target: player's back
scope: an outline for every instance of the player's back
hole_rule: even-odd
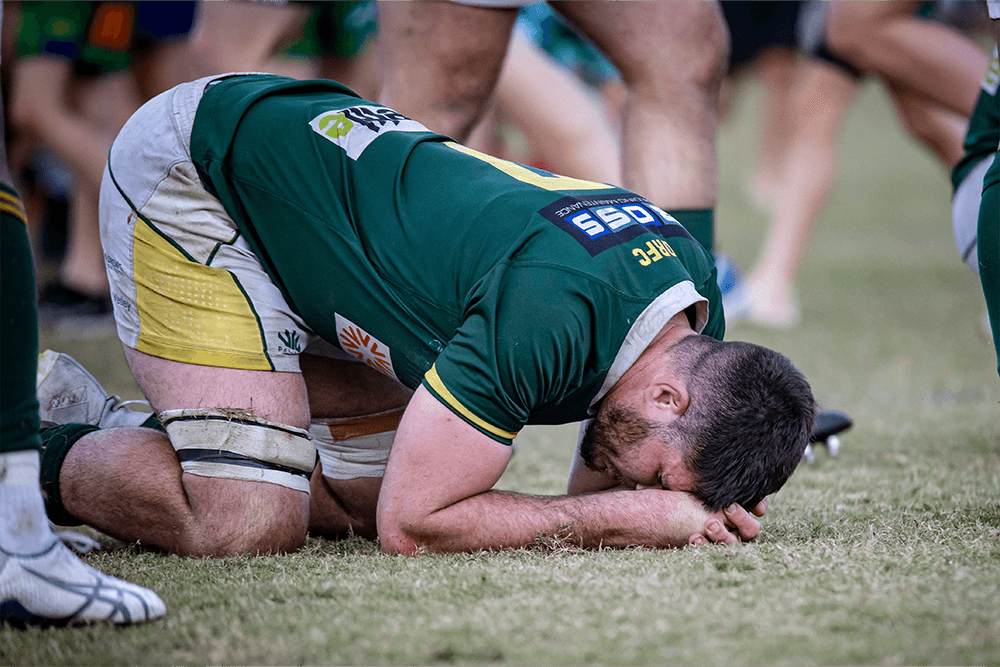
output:
[[[319,335],[335,341],[345,319],[406,351],[400,380],[418,380],[464,320],[473,301],[500,288],[503,273],[516,266],[545,267],[529,275],[540,304],[546,298],[547,270],[575,276],[559,283],[575,291],[588,281],[632,298],[639,306],[686,276],[690,265],[697,288],[711,282],[711,261],[676,221],[638,196],[615,187],[549,174],[471,151],[386,108],[361,100],[333,82],[297,82],[268,75],[225,79],[204,95],[192,137],[192,154],[208,188],[220,198],[287,299]],[[684,267],[668,242],[675,237]]]

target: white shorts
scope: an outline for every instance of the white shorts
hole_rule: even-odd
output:
[[[150,355],[184,363],[250,370],[299,371],[298,354],[317,338],[285,300],[217,198],[204,189],[190,156],[190,138],[196,110],[207,86],[218,76],[182,84],[145,103],[124,126],[112,146],[101,189],[99,211],[101,236],[118,334],[124,344]]]
[[[952,201],[952,221],[954,238],[963,262],[978,276],[979,272],[977,245],[978,222],[980,205],[982,198],[984,176],[995,158],[995,154],[982,159],[975,165],[961,182],[955,192]]]

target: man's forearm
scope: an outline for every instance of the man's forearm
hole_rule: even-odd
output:
[[[433,513],[417,522],[379,527],[383,549],[395,553],[435,553],[518,548],[533,544],[538,538],[558,536],[586,548],[640,546],[668,548],[686,545],[691,534],[701,532],[710,514],[703,509],[698,501],[688,494],[658,490],[616,490],[578,496],[533,496],[510,492],[492,490],[465,499]]]
[[[736,543],[740,539],[755,539],[760,524],[738,504],[724,512],[709,513],[694,495],[657,489],[627,490],[617,489],[572,496],[534,496],[492,490],[510,461],[511,450],[459,419],[424,387],[417,388],[397,431],[380,492],[377,511],[378,534],[383,550],[390,553],[459,552],[487,549],[511,549],[530,545],[540,536],[561,536],[587,548],[631,546],[670,547],[683,546],[700,533],[712,542]]]

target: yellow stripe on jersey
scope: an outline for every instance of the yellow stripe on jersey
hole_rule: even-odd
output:
[[[511,177],[519,181],[550,191],[594,190],[609,189],[615,186],[554,174],[541,174],[522,165],[488,155],[454,142],[445,142],[446,146],[487,163]]]
[[[267,356],[258,318],[231,272],[191,261],[141,218],[136,221],[133,243],[136,302],[140,324],[140,333],[136,348],[151,355],[185,363],[252,370],[274,370]]]
[[[469,421],[487,432],[504,439],[511,440],[516,437],[517,433],[504,430],[490,424],[474,414],[458,401],[445,386],[441,380],[436,370],[436,366],[432,366],[424,377],[433,390],[452,408]]]
[[[16,195],[5,190],[0,190],[0,213],[11,215],[20,220],[22,223],[27,224],[27,218],[20,198]]]

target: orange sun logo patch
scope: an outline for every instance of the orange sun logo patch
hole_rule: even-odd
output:
[[[389,347],[362,328],[337,313],[335,317],[339,343],[342,349],[376,370],[390,377],[396,378],[391,359],[391,353]]]

